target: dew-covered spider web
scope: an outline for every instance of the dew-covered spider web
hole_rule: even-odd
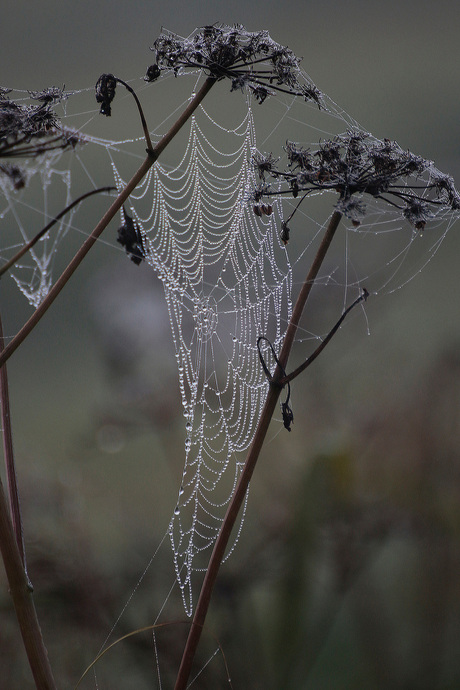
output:
[[[185,423],[185,464],[176,505],[169,529],[177,577],[183,593],[186,610],[192,611],[192,572],[205,566],[242,467],[242,453],[251,442],[267,390],[266,378],[258,363],[257,338],[265,334],[278,350],[291,309],[291,268],[286,250],[279,237],[279,212],[276,203],[271,214],[259,219],[253,212],[249,197],[256,181],[251,161],[256,149],[253,115],[250,106],[243,120],[230,134],[220,126],[204,111],[192,119],[184,155],[175,169],[168,169],[157,163],[143,185],[131,198],[133,220],[142,230],[147,260],[163,283],[171,324]],[[229,142],[231,149],[222,150],[222,138]],[[116,171],[117,187],[125,184]]]
[[[304,128],[304,118],[310,116],[313,124],[319,116],[351,132],[361,131],[357,124],[337,108],[333,102],[325,99],[320,110],[291,98],[275,102],[283,114],[259,128],[267,133],[259,138],[256,121],[263,107],[247,97],[243,115],[232,126],[220,124],[204,105],[191,120],[182,158],[175,167],[165,167],[159,161],[130,199],[130,212],[142,235],[145,258],[162,281],[171,324],[185,424],[185,465],[169,530],[177,579],[188,615],[193,610],[193,572],[204,570],[243,466],[245,450],[250,446],[266,396],[268,383],[260,362],[256,341],[262,335],[266,340],[262,349],[269,362],[268,341],[278,353],[291,314],[294,284],[302,282],[306,262],[331,213],[330,207],[322,220],[312,220],[306,200],[296,223],[314,228],[303,235],[299,252],[297,238],[293,238],[297,254],[292,260],[280,228],[297,204],[294,198],[285,200],[275,179],[267,196],[259,200],[253,191],[261,186],[261,177],[255,164],[280,135],[279,156],[286,158],[284,129],[291,132],[298,118]],[[383,199],[373,200],[359,224],[345,217],[345,266],[332,265],[318,281],[341,289],[344,307],[365,285],[374,291],[395,289],[414,275],[414,265],[406,276],[405,259],[420,234]],[[454,216],[436,218],[436,208],[429,220],[440,229],[427,254],[424,246],[422,264],[431,258]],[[324,195],[331,206],[331,197],[319,189],[311,195],[310,206],[325,209]],[[126,182],[114,162],[115,183],[120,190]],[[372,237],[371,254],[362,246],[358,257],[354,247]],[[424,186],[439,175],[434,167],[425,172]],[[399,229],[398,242],[385,249],[388,234],[395,238]],[[365,255],[365,273],[358,265]],[[298,340],[310,337],[301,329]],[[230,554],[240,532],[237,528]]]
[[[335,151],[361,133],[367,154],[386,156],[385,144],[364,133],[357,123],[323,94],[321,104],[273,90],[263,103],[243,89],[232,94],[226,82],[218,83],[178,137],[171,152],[161,157],[129,198],[119,222],[130,216],[142,239],[142,257],[162,282],[168,310],[184,418],[184,467],[169,528],[175,571],[186,612],[191,615],[194,602],[194,574],[205,569],[244,462],[244,452],[252,441],[269,386],[259,358],[257,340],[263,335],[262,351],[270,364],[269,342],[279,352],[297,293],[332,211],[338,207],[337,184],[331,168],[314,169],[319,158],[326,162],[324,142],[334,141]],[[336,315],[365,288],[373,295],[393,291],[407,282],[432,258],[459,212],[437,201],[428,209],[423,205],[435,189],[444,203],[453,190],[432,163],[416,172],[418,193],[403,180],[398,199],[412,200],[407,216],[381,192],[365,197],[360,189],[358,204],[342,203],[343,228],[316,283],[339,295]],[[79,177],[95,188],[99,183],[91,156],[101,153],[110,166],[116,188],[122,190],[146,147],[142,137],[111,139],[90,131],[101,127],[96,105],[75,110],[84,123],[85,145],[72,153]],[[137,88],[138,81],[131,82],[142,100],[154,143],[161,137],[199,88],[200,78],[198,73]],[[43,299],[54,277],[52,270],[57,251],[68,229],[82,232],[69,214],[12,274],[18,285],[34,307]],[[51,186],[64,188],[62,205],[69,204],[75,184],[61,152],[35,166],[28,177],[38,180],[45,196],[41,219],[50,217],[47,200]],[[2,185],[2,219],[14,220],[20,235],[1,248],[2,259],[29,237],[25,221],[20,218],[18,194],[9,181]],[[313,328],[302,321],[297,340],[319,342],[333,324],[327,321]],[[272,168],[288,170],[288,177],[276,176],[270,180],[260,161],[274,160]],[[306,151],[294,183],[292,152]],[[244,517],[244,510],[227,555],[234,549]],[[179,103],[169,106],[169,93],[182,91]],[[72,96],[74,104],[89,97],[86,90]],[[301,205],[298,189],[312,184]],[[299,69],[297,79],[311,86],[310,78]],[[288,142],[302,142],[302,150],[291,147]],[[124,98],[122,107],[133,108],[130,99]],[[167,103],[170,111],[162,114],[161,104]],[[69,124],[75,122],[67,112]]]

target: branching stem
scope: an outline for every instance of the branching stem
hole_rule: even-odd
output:
[[[248,489],[249,483],[260,454],[282,387],[281,383],[301,316],[313,285],[339,224],[342,214],[336,211],[332,216],[313,262],[296,301],[279,356],[279,365],[277,365],[246,461],[217,538],[206,572],[176,681],[175,690],[185,690],[191,670],[193,661],[204,625],[213,589],[230,536]]]

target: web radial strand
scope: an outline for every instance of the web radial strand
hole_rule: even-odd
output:
[[[260,364],[256,345],[259,335],[266,335],[277,349],[291,311],[291,267],[285,250],[279,239],[279,216],[276,202],[272,215],[256,217],[250,197],[255,185],[252,157],[256,148],[251,108],[241,123],[226,139],[226,132],[202,110],[191,122],[188,142],[184,156],[176,168],[169,170],[157,163],[146,187],[137,190],[137,199],[131,199],[133,216],[143,235],[147,260],[163,283],[178,367],[180,389],[185,421],[185,463],[176,506],[169,528],[176,572],[186,611],[190,615],[193,607],[192,573],[205,567],[241,470],[239,455],[251,442],[266,394],[267,382]],[[222,150],[223,139],[229,144],[227,150]]]

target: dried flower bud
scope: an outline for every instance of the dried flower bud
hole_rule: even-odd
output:
[[[281,225],[281,231],[280,238],[284,245],[287,245],[289,241],[290,237],[290,230],[286,222],[283,221]]]
[[[10,183],[15,191],[17,191],[25,187],[26,183],[26,178],[24,172],[16,165],[6,163],[4,164],[0,164],[0,174],[5,175],[9,179]]]
[[[156,64],[152,64],[152,65],[148,67],[144,80],[149,83],[155,81],[160,77],[161,73],[159,66]]]
[[[142,236],[137,225],[133,221],[133,220],[126,212],[124,208],[123,209],[124,222],[118,230],[117,241],[123,246],[133,262],[137,265],[141,263],[145,255]]]
[[[111,116],[111,103],[115,96],[117,80],[112,74],[102,74],[99,78],[95,86],[96,96],[96,101],[101,104],[100,113],[107,116]]]

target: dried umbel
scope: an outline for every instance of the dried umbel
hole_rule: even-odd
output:
[[[253,199],[259,201],[263,198],[289,193],[295,198],[301,197],[299,203],[309,194],[320,191],[336,191],[339,196],[335,209],[349,218],[356,227],[367,213],[365,195],[385,201],[395,209],[418,230],[422,231],[429,220],[443,213],[460,212],[460,196],[455,188],[452,178],[439,172],[432,162],[401,148],[396,142],[385,139],[381,141],[360,130],[349,130],[344,134],[322,141],[314,148],[306,148],[289,141],[285,147],[288,163],[284,169],[277,167],[277,160],[270,155],[255,154],[253,163],[260,181],[253,193]],[[289,237],[286,224],[292,219],[292,215],[283,223],[282,240],[286,243]],[[278,187],[274,190],[266,179],[276,180]]]
[[[25,158],[35,158],[46,154],[50,152],[73,148],[78,144],[84,143],[84,139],[78,132],[61,126],[60,120],[55,111],[55,106],[68,98],[70,94],[57,87],[52,87],[41,91],[29,92],[30,99],[39,103],[26,103],[23,98],[17,101],[10,98],[11,90],[0,88],[0,159],[6,159],[5,163],[0,163],[0,175],[7,178],[15,190],[20,189],[26,185],[26,176],[22,168],[15,163],[10,163],[11,159]]]
[[[231,90],[249,89],[257,100],[261,103],[275,90],[281,91],[301,96],[321,106],[322,94],[313,83],[299,79],[300,61],[290,49],[279,44],[272,40],[267,31],[249,32],[240,24],[234,26],[220,25],[205,26],[187,38],[182,38],[172,32],[163,32],[154,43],[153,51],[156,55],[156,63],[147,69],[146,81],[155,81],[163,71],[173,71],[176,76],[186,69],[203,70],[206,75],[220,80],[226,78],[231,80]]]

